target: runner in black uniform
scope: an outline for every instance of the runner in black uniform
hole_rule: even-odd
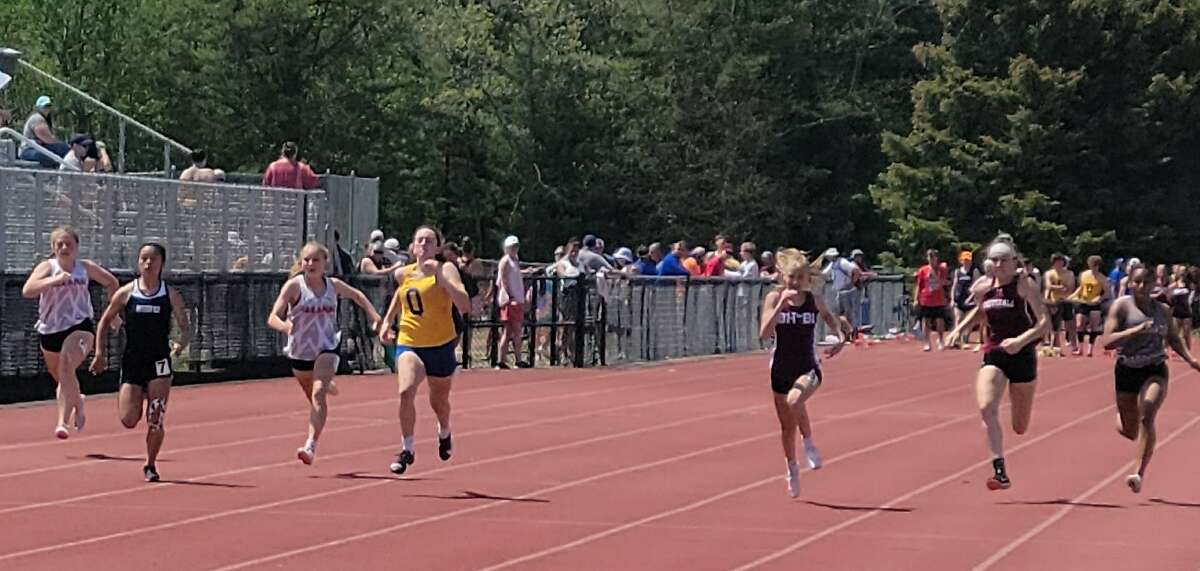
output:
[[[189,343],[191,335],[187,314],[180,294],[162,281],[161,274],[166,258],[166,249],[157,243],[148,243],[140,248],[138,261],[139,277],[116,292],[97,326],[95,356],[90,368],[94,374],[100,374],[105,369],[107,337],[111,324],[120,315],[123,319],[126,333],[121,365],[121,383],[118,405],[121,422],[127,429],[135,428],[141,418],[143,402],[146,402],[145,413],[148,427],[147,438],[147,462],[143,470],[146,481],[155,482],[160,478],[155,465],[165,435],[164,422],[172,375],[171,356],[178,356]],[[172,318],[181,331],[179,343],[170,341]]]
[[[1200,370],[1200,366],[1189,353],[1167,306],[1152,298],[1154,285],[1147,269],[1134,270],[1127,281],[1133,294],[1114,300],[1106,320],[1102,343],[1106,350],[1117,350],[1117,360],[1114,373],[1119,433],[1126,438],[1137,441],[1137,472],[1126,477],[1126,484],[1135,494],[1141,491],[1143,479],[1156,444],[1156,416],[1167,394],[1169,376],[1165,346],[1169,344],[1193,369]]]
[[[1036,385],[1037,367],[1036,345],[1048,327],[1049,320],[1038,286],[1030,279],[1020,279],[1018,256],[1014,246],[1005,242],[995,242],[988,250],[988,260],[994,264],[994,278],[976,284],[972,295],[979,301],[978,306],[952,333],[951,340],[955,340],[962,331],[977,322],[984,321],[988,328],[983,365],[977,376],[976,385],[977,402],[986,428],[989,447],[993,457],[994,476],[986,481],[990,490],[1007,489],[1010,485],[1003,457],[1003,432],[999,417],[999,408],[1006,386],[1009,390],[1013,431],[1023,435],[1029,427]]]
[[[779,287],[768,293],[764,301],[759,333],[763,340],[775,337],[776,341],[771,360],[771,382],[775,406],[782,433],[782,444],[787,463],[787,478],[789,493],[793,498],[799,496],[799,468],[796,457],[795,437],[798,429],[803,437],[806,456],[811,469],[820,469],[821,461],[812,439],[812,430],[805,403],[822,383],[819,359],[816,353],[815,329],[818,317],[824,320],[830,330],[838,332],[839,342],[826,351],[827,358],[836,355],[843,347],[849,325],[829,312],[822,298],[811,291],[810,284],[813,277],[820,277],[821,259],[810,263],[801,251],[786,248],[777,255]]]

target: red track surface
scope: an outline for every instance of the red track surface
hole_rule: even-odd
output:
[[[404,568],[436,569],[523,568],[552,569],[882,569],[1194,569],[1200,566],[1200,494],[1195,485],[1200,468],[1200,392],[1196,376],[1176,361],[1170,395],[1159,417],[1159,447],[1141,496],[1123,486],[1135,451],[1116,431],[1109,359],[1043,359],[1033,427],[1024,438],[1006,434],[1012,490],[988,493],[983,482],[990,470],[971,388],[979,355],[968,353],[923,354],[911,343],[848,351],[826,364],[826,384],[809,404],[826,468],[804,475],[802,498],[788,499],[763,355],[680,362],[644,368],[461,373],[455,391],[455,459],[445,464],[437,460],[432,413],[421,403],[417,463],[403,480],[385,471],[399,440],[391,376],[343,378],[314,467],[304,467],[293,456],[303,439],[306,414],[294,380],[179,388],[173,393],[159,485],[140,481],[144,429],[120,430],[111,396],[90,399],[88,430],[64,442],[54,441],[52,405],[1,409],[0,569],[64,569]]]

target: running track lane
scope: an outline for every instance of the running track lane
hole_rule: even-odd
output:
[[[363,481],[336,477],[343,465],[362,465],[363,455],[343,457],[310,469],[271,468],[235,475],[232,482],[258,488],[176,487],[153,494],[123,495],[74,502],[65,513],[100,517],[84,523],[92,538],[123,527],[126,517],[153,511],[152,521],[178,520],[173,508],[189,514],[218,514],[229,509],[216,503],[251,506],[270,497],[303,497],[300,489],[316,480],[329,495],[136,535],[138,543],[154,539],[168,546],[162,557],[203,569],[259,560],[255,567],[323,567],[393,562],[401,549],[407,562],[428,567],[484,567],[688,505],[782,473],[760,356],[707,363],[696,391],[744,388],[721,395],[647,406],[638,412],[615,410],[544,428],[463,438],[455,462],[440,466],[428,444],[419,447],[413,482],[368,481],[372,487],[340,492]],[[867,513],[851,511],[913,490],[912,484],[891,484],[898,474],[933,481],[963,470],[987,511],[1028,510],[1039,506],[999,504],[1000,494],[986,494],[980,482],[987,469],[969,467],[983,454],[978,420],[956,421],[974,408],[967,383],[977,355],[912,356],[912,345],[850,351],[827,366],[830,380],[811,404],[829,466],[805,477],[802,501],[788,501],[779,478],[696,509],[689,509],[523,566],[560,569],[564,563],[590,566],[647,568],[694,561],[700,568],[727,568],[769,554],[818,531]],[[1061,450],[1041,452],[1042,447],[1057,443],[1090,456],[1100,448],[1117,448],[1117,461],[1081,476],[1067,471],[1057,478],[1063,498],[1077,498],[1130,460],[1133,448],[1111,429],[1111,379],[1103,376],[1051,394],[1055,372],[1060,386],[1111,370],[1098,359],[1045,363],[1033,431],[1023,439],[1008,439],[1010,450],[1027,440],[1031,445],[1010,455],[1016,491],[1043,477],[1027,473],[1037,457],[1047,454],[1046,464],[1064,464]],[[912,512],[889,511],[855,524],[781,558],[778,564],[816,563],[839,568],[870,566],[862,550],[842,549],[828,564],[820,552],[841,536],[885,520],[883,542],[901,526],[923,528],[926,508],[907,504],[935,499],[942,486],[899,503]],[[146,561],[144,556],[125,558],[119,539],[13,561],[24,568],[99,561],[115,564]],[[583,400],[598,409],[653,400],[643,392],[668,377],[661,369],[627,371],[640,379],[630,390]],[[1191,433],[1161,448],[1142,497],[1148,510],[1187,511],[1183,506],[1146,502],[1153,490],[1168,486],[1168,461]],[[966,567],[980,562],[1063,507],[1043,504],[1037,516],[1021,515],[1012,532],[978,549]],[[527,413],[537,418],[575,411],[578,403],[557,401],[503,409],[505,422]],[[1163,410],[1161,440],[1174,428],[1167,421],[1175,406],[1199,408],[1183,374]],[[250,544],[245,529],[278,529],[281,519],[312,533]],[[914,531],[905,551],[889,551],[890,562],[936,547]],[[457,432],[486,429],[493,417],[456,418]],[[883,363],[903,382],[841,392],[882,382]],[[350,449],[378,429],[348,430]],[[126,485],[132,465],[105,481],[110,488]],[[38,508],[19,515],[30,525],[55,509]],[[1087,509],[1077,508],[1037,537],[1045,537]],[[360,477],[381,476],[375,454],[365,454],[371,461]],[[170,469],[178,471],[209,459],[188,456]],[[660,430],[655,426],[724,413],[728,414]],[[499,391],[495,400],[525,400],[533,395]],[[19,477],[5,483],[23,488],[41,479]],[[289,552],[324,543],[334,545],[289,557]],[[717,363],[732,363],[734,372],[708,372]],[[358,536],[397,525],[403,527],[371,538]],[[229,554],[209,555],[215,538]],[[506,457],[540,448],[546,451],[511,460]],[[530,501],[502,501],[488,498],[519,498],[534,491]],[[701,557],[709,551],[725,552],[724,558]],[[471,537],[447,550],[447,541]],[[914,458],[930,465],[913,470]],[[42,535],[39,545],[59,543]],[[922,454],[955,461],[928,461]],[[596,440],[635,430],[630,436]],[[223,454],[244,455],[239,446]],[[269,449],[292,448],[273,441]],[[678,391],[654,393],[660,399]]]
[[[61,510],[52,516],[39,516],[47,521],[45,533],[34,533],[27,536],[5,538],[10,541],[25,538],[24,544],[33,539],[45,547],[45,536],[59,537],[86,534],[86,528],[92,525],[89,518],[72,517],[67,519],[82,521],[83,529],[76,533],[61,528],[62,515],[94,511],[117,510],[120,517],[104,526],[108,530],[130,526],[130,520],[147,519],[151,522],[160,522],[167,517],[161,506],[165,503],[184,510],[184,514],[197,512],[215,514],[225,517],[244,514],[239,510],[250,504],[250,511],[262,511],[252,506],[280,507],[254,502],[267,495],[258,491],[234,486],[256,486],[266,492],[294,505],[288,506],[297,509],[305,507],[310,501],[292,501],[297,498],[305,498],[304,492],[314,487],[324,488],[323,494],[331,495],[340,494],[348,488],[354,490],[366,487],[395,484],[390,478],[383,480],[368,479],[363,484],[361,478],[379,478],[378,474],[369,474],[371,468],[387,463],[386,457],[373,460],[364,470],[361,465],[361,453],[349,467],[337,466],[329,469],[334,472],[323,478],[291,477],[292,486],[280,485],[281,474],[311,474],[312,470],[306,471],[293,460],[271,470],[242,469],[262,477],[261,486],[257,481],[245,483],[222,482],[218,485],[198,489],[218,490],[225,489],[223,493],[214,495],[197,492],[196,488],[185,486],[156,486],[148,488],[143,485],[80,496],[70,496],[47,507],[47,502],[36,502],[32,505],[19,505],[10,509],[18,511],[24,520],[29,521],[31,516],[48,508]],[[580,399],[583,411],[573,415],[577,419],[600,413],[606,415],[589,425],[577,423],[564,428],[569,430],[580,430],[584,433],[601,434],[591,440],[597,440],[621,435],[612,433],[623,421],[638,420],[636,426],[642,426],[636,432],[645,433],[657,431],[669,432],[667,413],[677,415],[681,423],[685,422],[703,426],[705,418],[697,415],[698,407],[694,406],[680,409],[655,410],[644,418],[625,418],[641,406],[637,403],[654,404],[646,401],[657,391],[664,390],[665,381],[653,381],[640,375],[640,371],[632,371],[629,380],[634,387],[624,394],[609,396],[615,406],[606,412],[595,399]],[[744,414],[735,409],[731,411],[732,401],[724,398],[696,398],[688,393],[698,390],[706,383],[727,387],[722,392],[728,390],[746,392],[745,402],[765,413],[768,406],[763,403],[764,394],[761,382],[745,382],[745,374],[732,375],[722,374],[716,365],[725,365],[719,361],[696,365],[704,374],[696,382],[696,387],[689,390],[676,387],[667,387],[664,394],[674,395],[671,400],[681,401],[693,399],[714,411],[713,416],[735,416]],[[540,439],[560,440],[572,434],[561,427],[554,427],[550,430],[543,429],[516,437],[501,434],[495,443],[471,444],[471,438],[465,438],[472,430],[462,431],[468,425],[461,415],[457,421],[460,453],[456,461],[446,466],[443,470],[452,470],[470,467],[470,457],[462,458],[463,449],[499,451],[498,458],[502,460],[536,447]],[[840,392],[851,394],[856,392],[871,393],[857,389],[870,389],[874,386],[893,385],[895,391],[907,390],[902,379],[885,378],[881,380],[835,390],[827,389],[826,395],[832,400]],[[761,356],[729,360],[733,370],[740,372],[748,365],[761,368],[766,360]],[[530,411],[532,419],[525,424],[535,425],[556,409],[543,408],[539,411]],[[371,493],[358,498],[368,508],[379,508],[379,493]],[[849,370],[867,371],[884,368],[867,361],[845,367]],[[647,372],[658,378],[675,367],[660,367]],[[136,498],[128,499],[113,496],[127,496],[129,488],[140,492]],[[218,534],[230,532],[228,521],[220,523]],[[332,456],[326,455],[318,459],[318,466],[326,467],[322,460],[329,460]],[[337,503],[344,512],[349,502],[342,500]],[[445,507],[446,501],[434,502],[433,508]],[[143,508],[146,504],[160,506],[157,510],[148,510]],[[486,436],[492,436],[495,430],[479,430]],[[537,463],[527,464],[526,470],[539,468]],[[178,537],[183,533],[195,533],[185,528],[174,535]],[[147,536],[140,533],[136,534],[140,542],[146,540]],[[15,546],[5,545],[2,551],[12,551]],[[856,408],[852,399],[848,408],[851,412]],[[76,553],[81,551],[78,547],[72,547],[69,552]],[[128,471],[126,471],[122,484],[128,482]],[[383,439],[394,442],[394,434]],[[395,444],[388,444],[384,448],[390,451]],[[197,534],[196,538],[208,538],[206,534]],[[266,513],[267,518],[277,520],[272,514]],[[31,523],[37,524],[39,520],[35,515]],[[252,459],[242,458],[243,463],[250,463]],[[166,499],[155,499],[161,495],[168,495]],[[199,478],[190,478],[192,484]],[[639,451],[636,446],[630,450]],[[688,434],[680,430],[678,434]],[[402,507],[410,507],[406,502]],[[730,382],[731,378],[739,382]],[[290,450],[285,451],[290,457]]]

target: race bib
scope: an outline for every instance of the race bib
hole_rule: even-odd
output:
[[[170,375],[171,371],[169,359],[163,359],[155,362],[156,375],[160,377],[164,377]]]

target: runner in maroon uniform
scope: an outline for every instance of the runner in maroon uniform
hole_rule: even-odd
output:
[[[988,260],[994,264],[994,277],[975,284],[972,294],[979,306],[952,332],[951,339],[956,339],[962,331],[981,321],[985,322],[989,332],[986,339],[983,363],[976,380],[977,401],[986,429],[989,448],[993,458],[994,476],[986,481],[990,490],[1006,489],[1010,487],[1003,456],[1003,431],[999,416],[999,408],[1006,386],[1010,395],[1012,428],[1018,434],[1024,434],[1029,427],[1036,387],[1037,367],[1036,344],[1047,329],[1049,320],[1038,286],[1029,279],[1019,279],[1020,262],[1014,246],[1006,242],[995,242],[988,249]]]
[[[812,439],[812,430],[805,403],[820,386],[823,380],[817,355],[815,329],[818,317],[824,320],[830,329],[838,332],[839,342],[825,351],[828,359],[840,352],[846,337],[842,321],[829,312],[822,298],[811,291],[811,278],[820,276],[821,259],[810,263],[802,252],[795,249],[784,249],[777,256],[779,286],[766,295],[760,325],[760,335],[763,340],[775,337],[776,341],[771,360],[771,383],[777,415],[780,423],[783,449],[787,462],[787,481],[791,497],[799,496],[799,472],[795,442],[797,429],[802,434],[807,461],[812,469],[820,469],[821,461]]]

